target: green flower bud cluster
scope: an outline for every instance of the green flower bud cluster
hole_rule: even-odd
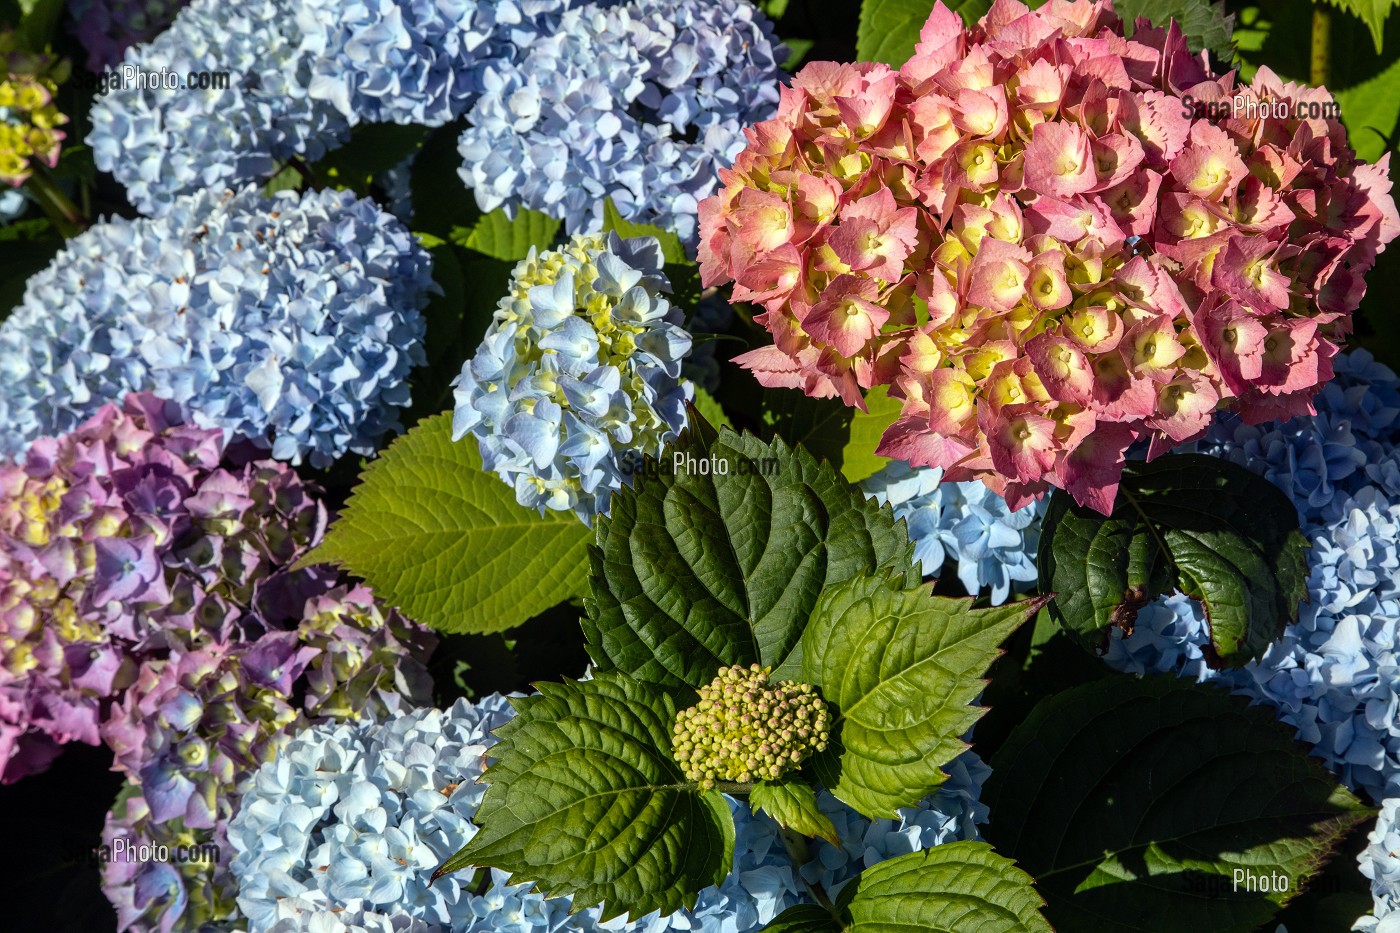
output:
[[[674,728],[673,753],[688,778],[708,791],[719,781],[752,782],[775,779],[798,766],[810,753],[826,749],[829,738],[830,718],[827,706],[811,685],[788,681],[769,684],[770,669],[755,665],[723,667],[712,682],[699,690],[699,703],[679,713]]]

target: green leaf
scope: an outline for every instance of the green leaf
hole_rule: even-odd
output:
[[[875,451],[881,440],[886,429],[898,418],[902,405],[899,400],[888,398],[886,386],[878,386],[867,393],[865,399],[868,411],[855,410],[851,419],[849,436],[842,453],[841,464],[842,473],[849,482],[856,483],[876,473],[890,462],[889,458],[876,455]]]
[[[516,210],[514,218],[508,217],[504,208],[500,208],[479,218],[472,228],[455,227],[450,237],[454,243],[496,259],[513,262],[525,259],[532,247],[542,251],[550,248],[561,225],[560,221],[540,212],[522,208]]]
[[[694,265],[679,238],[674,232],[653,225],[637,223],[623,218],[610,198],[604,200],[604,222],[602,228],[604,232],[617,232],[620,237],[625,238],[650,236],[656,238],[660,243],[664,260],[667,265]]]
[[[921,30],[934,6],[934,0],[865,0],[861,5],[859,26],[857,33],[857,57],[858,61],[881,62],[897,68],[904,64],[913,54]],[[973,24],[991,8],[991,0],[944,0],[945,6],[961,15],[966,23]]]
[[[694,388],[694,405],[707,422],[716,427],[733,427],[732,423],[718,401],[706,390],[697,385]]]
[[[1397,4],[1397,0],[1326,0],[1333,6],[1355,16],[1365,23],[1371,33],[1377,54],[1382,53],[1384,25],[1391,12]]]
[[[1233,61],[1234,53],[1232,38],[1234,16],[1227,14],[1224,0],[1119,0],[1115,0],[1114,9],[1125,23],[1125,33],[1131,37],[1137,18],[1145,18],[1155,26],[1166,26],[1172,19],[1176,20],[1192,51],[1197,52],[1208,49],[1225,62]]]
[[[602,902],[604,921],[625,912],[637,917],[658,909],[665,915],[695,903],[695,893],[726,878],[732,863],[735,832],[727,801],[719,791],[700,792],[668,754],[676,707],[666,692],[623,675],[602,673],[590,680],[538,685],[540,694],[512,701],[519,715],[495,732],[501,741],[490,751],[496,759],[482,778],[489,785],[474,818],[481,829],[434,877],[469,866],[490,866],[510,872],[516,882],[536,882],[545,896],[572,894],[576,910]]]
[[[692,409],[688,428],[664,455],[666,468],[680,462],[681,470],[663,469],[658,476],[638,476],[632,486],[613,495],[610,517],[598,521],[596,546],[591,546],[592,599],[586,599],[584,627],[591,654],[601,669],[619,669],[641,679],[671,687],[705,685],[721,666],[759,662],[774,668],[776,679],[793,678],[800,670],[801,634],[823,590],[876,567],[907,575],[911,585],[919,581],[907,532],[891,513],[847,486],[830,466],[777,439],[771,444],[725,429],[719,434]]]
[[[1342,787],[1295,741],[1291,729],[1276,722],[1274,712],[1218,689],[1167,677],[1141,679],[1117,676],[1072,689],[1042,702],[997,751],[983,798],[995,815],[985,834],[996,847],[1033,875],[1048,902],[1047,915],[1060,933],[1249,933],[1260,928],[1328,859],[1340,837],[1375,812]],[[1286,877],[1288,892],[1259,893],[1259,877]],[[1236,869],[1255,879],[1253,892],[1236,883]]]
[[[824,908],[813,904],[799,904],[785,910],[763,929],[763,933],[841,933],[844,928],[843,923]]]
[[[1374,162],[1386,152],[1388,139],[1392,144],[1400,134],[1400,58],[1375,77],[1352,87],[1337,91],[1335,96],[1341,108],[1343,121],[1348,131],[1348,141],[1363,159]]]
[[[906,589],[902,577],[859,576],[825,590],[803,635],[802,680],[816,685],[833,709],[832,744],[812,760],[818,778],[836,797],[870,818],[895,817],[900,807],[913,805],[944,782],[942,767],[968,747],[962,738],[984,710],[971,705],[984,686],[982,675],[997,656],[1002,641],[1046,602],[1046,597],[975,611],[970,598],[932,597],[931,586]]]
[[[24,49],[33,52],[44,52],[50,45],[64,8],[64,0],[18,0],[17,5],[21,15],[18,25],[20,38]]]
[[[841,467],[844,451],[847,447],[853,418],[857,411],[835,398],[817,399],[790,388],[764,389],[755,393],[750,385],[746,395],[761,402],[759,418],[771,437],[781,437],[790,444],[802,446],[814,456],[827,459],[835,466]]]
[[[868,868],[841,892],[837,905],[849,918],[846,929],[854,933],[892,933],[898,929],[953,933],[1055,933],[1039,911],[1044,902],[1034,888],[1032,878],[983,842],[959,841],[886,860]]]
[[[348,142],[343,146],[330,152],[313,166],[316,172],[363,195],[368,193],[374,179],[420,150],[428,133],[426,128],[419,126],[380,123],[363,125],[355,127]]]
[[[754,786],[749,796],[750,806],[769,815],[781,826],[793,830],[807,837],[821,837],[836,846],[840,845],[836,829],[830,819],[818,807],[816,795],[812,786],[798,779],[788,778],[776,783],[764,781]]]
[[[474,439],[453,443],[450,412],[427,419],[398,439],[378,458],[369,463],[347,505],[320,545],[301,564],[336,563],[365,579],[379,597],[421,623],[442,631],[483,633],[508,629],[585,589],[588,529],[571,514],[551,512],[543,516],[516,503],[513,488],[494,474],[483,472]]]
[[[1236,666],[1260,655],[1294,619],[1306,594],[1305,539],[1299,529],[1296,510],[1285,494],[1267,480],[1233,463],[1202,455],[1173,455],[1126,466],[1111,517],[1073,503],[1066,494],[1055,492],[1044,519],[1040,547],[1040,590],[1059,594],[1050,609],[1056,620],[1088,647],[1102,646],[1112,625],[1130,631],[1139,608],[1157,596],[1179,589],[1202,602],[1209,620],[1213,662]]]
[[[786,72],[793,73],[811,51],[815,44],[813,40],[807,39],[786,39],[783,44],[788,48],[789,52],[787,59],[779,66]]]
[[[1036,891],[1031,877],[981,842],[959,841],[889,859],[872,866],[841,890],[836,906],[836,915],[812,905],[790,908],[764,929],[768,933],[898,933],[915,930],[930,933],[1055,933],[1039,911],[1044,902]]]
[[[304,182],[302,174],[295,168],[288,166],[282,169],[265,183],[263,187],[263,195],[269,195],[288,190],[300,190]]]
[[[485,258],[426,233],[417,233],[431,254],[433,277],[442,292],[432,296],[423,312],[427,328],[424,344],[427,362],[412,373],[412,404],[402,417],[405,424],[411,427],[426,418],[436,415],[452,405],[452,382],[460,372],[463,362],[475,353],[492,319],[497,297],[506,292],[512,264]]]

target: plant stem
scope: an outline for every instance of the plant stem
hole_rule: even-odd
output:
[[[806,838],[796,832],[785,827],[779,827],[780,837],[797,871],[798,876],[801,877],[801,868],[812,859]],[[819,905],[836,917],[836,910],[827,893],[821,885],[808,882],[803,878],[804,883]]]
[[[87,219],[82,213],[62,191],[44,166],[37,166],[27,182],[29,190],[61,235],[68,238],[76,235],[87,227]]]
[[[1330,10],[1319,0],[1315,0],[1313,11],[1310,59],[1310,83],[1316,87],[1325,85],[1329,77],[1330,53]]]
[[[752,790],[755,784],[751,783],[729,782],[717,781],[712,789],[721,793],[746,797]]]

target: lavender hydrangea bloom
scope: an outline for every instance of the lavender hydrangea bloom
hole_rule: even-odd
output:
[[[122,85],[97,98],[90,113],[92,129],[86,140],[99,170],[112,173],[126,188],[129,199],[144,214],[156,216],[175,210],[179,196],[210,188],[238,187],[270,178],[287,159],[298,156],[312,162],[347,139],[348,123],[329,103],[309,97],[310,61],[300,52],[294,0],[250,0],[233,4],[224,0],[194,0],[175,19],[170,28],[149,43],[133,46],[126,52],[122,63],[147,71],[165,69],[181,80],[191,72],[229,73],[228,89],[158,88]]]
[[[1199,680],[1207,680],[1269,704],[1348,785],[1379,799],[1400,795],[1400,565],[1400,494],[1383,483],[1388,473],[1371,469],[1393,463],[1400,437],[1400,379],[1360,351],[1336,358],[1337,377],[1315,400],[1317,415],[1253,429],[1222,421],[1209,434],[1203,448],[1267,476],[1295,501],[1310,545],[1308,595],[1299,617],[1260,659],[1236,670],[1210,671],[1202,662],[1209,635],[1199,606],[1176,596],[1141,613],[1133,636],[1114,635],[1107,660],[1119,669],[1143,672],[1175,670]]]
[[[125,51],[133,45],[150,41],[171,24],[181,9],[188,5],[189,0],[68,0],[67,11],[73,34],[87,51],[86,68],[95,73],[107,71],[120,62]]]
[[[563,219],[570,233],[597,227],[604,198],[611,197],[623,217],[675,230],[687,243],[696,240],[698,203],[716,189],[718,168],[729,163],[746,144],[741,129],[776,113],[783,50],[765,16],[745,0],[634,0],[608,10],[594,6],[564,10],[554,31],[539,38],[519,56],[488,61],[482,76],[483,92],[467,115],[470,123],[458,144],[465,163],[459,172],[483,209],[525,206]]]
[[[153,818],[138,785],[127,783],[103,825],[102,845],[107,857],[102,869],[103,888],[117,912],[118,930],[163,933],[229,933],[242,928],[234,896],[235,886],[227,861],[218,856],[228,851],[225,819],[208,829],[192,829],[177,819],[162,822]],[[169,860],[140,859],[139,846],[166,846],[173,855]],[[185,857],[173,858],[178,846]]]
[[[631,479],[627,469],[645,454],[654,454],[684,426],[684,405],[691,387],[679,381],[682,360],[690,350],[690,336],[681,328],[682,314],[661,293],[669,288],[655,238],[623,239],[612,235],[576,235],[563,249],[531,254],[515,267],[509,294],[502,299],[484,339],[455,382],[454,440],[471,433],[478,443],[484,467],[515,487],[517,501],[524,506],[574,511],[585,523],[607,510],[612,492]]]
[[[16,457],[36,437],[69,431],[105,402],[118,400],[131,391],[150,391],[177,402],[195,424],[253,440],[280,459],[326,466],[347,451],[370,453],[383,433],[399,428],[395,412],[409,401],[408,372],[424,360],[422,309],[433,286],[428,255],[399,221],[347,192],[282,193],[267,199],[251,188],[234,195],[204,192],[181,201],[162,219],[109,220],[70,240],[48,267],[30,279],[23,300],[0,328],[0,374],[8,390],[0,398],[0,457]]]
[[[893,507],[896,518],[904,518],[925,574],[939,574],[948,557],[957,561],[957,578],[971,596],[988,589],[992,605],[1004,604],[1017,584],[1037,580],[1035,557],[1044,505],[1038,501],[1012,512],[1003,499],[978,482],[943,483],[941,468],[912,468],[904,461],[893,461],[860,484],[865,494]]]

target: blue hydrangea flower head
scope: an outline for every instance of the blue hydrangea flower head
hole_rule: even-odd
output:
[[[34,438],[71,431],[107,401],[120,400],[129,392],[148,391],[177,403],[194,424],[252,440],[281,459],[324,467],[349,450],[369,454],[385,432],[399,428],[395,413],[409,401],[408,372],[424,360],[422,309],[432,285],[429,255],[398,220],[347,192],[284,192],[267,199],[250,187],[235,195],[208,191],[180,200],[164,218],[111,219],[70,240],[49,266],[29,280],[24,298],[0,328],[0,373],[7,390],[0,397],[0,457],[17,457]]]
[[[1379,800],[1400,795],[1400,629],[1400,488],[1388,481],[1398,475],[1397,444],[1400,440],[1400,379],[1362,351],[1336,357],[1336,378],[1315,397],[1316,415],[1250,428],[1227,416],[1214,425],[1201,445],[1206,452],[1227,458],[1267,477],[1294,500],[1308,541],[1308,596],[1297,623],[1288,626],[1260,659],[1235,670],[1209,671],[1202,662],[1207,633],[1200,607],[1177,595],[1140,613],[1132,637],[1113,636],[1107,661],[1119,669],[1142,672],[1175,670],[1199,680],[1207,680],[1270,705],[1347,785]]]
[[[287,159],[297,156],[312,162],[347,139],[348,123],[328,102],[312,98],[307,90],[311,83],[310,59],[300,51],[294,0],[195,0],[178,14],[169,28],[150,42],[129,47],[122,64],[150,71],[165,69],[182,81],[190,72],[228,73],[230,87],[209,89],[118,86],[97,97],[90,113],[92,128],[86,139],[98,168],[114,175],[138,210],[153,217],[172,210],[178,196],[207,188],[236,188],[270,178]]]
[[[1400,798],[1391,797],[1383,801],[1376,824],[1368,837],[1368,847],[1357,857],[1361,873],[1370,881],[1374,906],[1373,913],[1358,920],[1352,929],[1369,933],[1389,933],[1400,928],[1400,854]]]
[[[773,36],[771,22],[747,0],[635,0],[607,9],[597,6],[566,9],[553,32],[542,35],[518,56],[490,61],[483,70],[481,95],[468,113],[469,124],[458,145],[465,162],[460,172],[482,209],[525,206],[563,219],[569,233],[597,228],[603,200],[610,196],[623,217],[675,230],[685,242],[695,242],[699,202],[715,190],[718,168],[729,163],[745,145],[742,129],[775,114],[784,49]]]
[[[514,270],[509,294],[502,298],[481,345],[455,381],[454,440],[472,434],[477,440],[484,467],[514,486],[519,504],[540,509],[573,510],[585,523],[608,509],[611,493],[630,480],[629,469],[645,454],[654,454],[684,426],[684,406],[691,389],[678,378],[692,341],[681,325],[683,314],[668,302],[659,244],[653,237],[625,240],[609,235],[575,235],[563,248],[541,253],[534,250]]]
[[[729,801],[737,822],[734,871],[721,887],[702,890],[692,911],[602,922],[596,906],[571,915],[569,898],[546,898],[528,885],[512,884],[505,872],[489,871],[482,894],[469,889],[470,876],[450,875],[428,886],[430,872],[475,834],[471,819],[486,789],[479,784],[494,737],[490,733],[515,715],[504,698],[492,695],[474,704],[460,699],[449,711],[422,709],[377,723],[317,726],[295,736],[250,781],[228,831],[239,902],[253,933],[321,930],[311,922],[337,911],[351,929],[384,930],[382,916],[405,918],[405,933],[551,933],[556,930],[661,933],[668,931],[756,931],[798,900],[799,886],[772,821],[753,818],[741,803]]]
[[[470,107],[480,89],[482,69],[497,61],[519,56],[540,34],[552,31],[561,14],[575,0],[443,0],[310,0],[297,6],[296,24],[301,36],[301,51],[308,57],[311,79],[308,91],[311,98],[331,104],[350,124],[380,122],[440,126],[459,118]]]
[[[939,574],[947,558],[956,559],[958,579],[971,596],[987,590],[993,605],[1004,604],[1018,584],[1037,580],[1035,561],[1044,504],[1038,501],[1012,512],[1003,499],[979,482],[944,483],[939,468],[913,468],[903,461],[893,461],[860,484],[866,495],[893,507],[896,518],[904,518],[926,576]]]

